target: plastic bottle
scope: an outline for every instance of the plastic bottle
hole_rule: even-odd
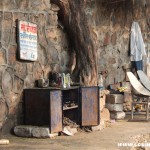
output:
[[[104,85],[103,87],[103,78],[101,74],[99,76],[99,86],[98,84],[99,88],[99,89],[103,89]]]
[[[66,78],[64,73],[61,74],[62,86],[64,88],[66,88]]]

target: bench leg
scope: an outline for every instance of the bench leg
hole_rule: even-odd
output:
[[[146,113],[146,120],[150,119],[149,118],[149,106],[147,104]]]
[[[148,101],[147,104],[146,116],[146,120],[150,119],[149,118],[149,99],[146,101]]]
[[[133,119],[134,107],[133,103],[132,105],[131,116],[132,121]]]

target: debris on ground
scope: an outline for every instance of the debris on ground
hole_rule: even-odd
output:
[[[135,147],[134,146],[129,150],[148,150],[149,148],[150,134],[145,134],[143,135],[139,135],[132,137],[133,143],[135,143],[137,145],[140,143],[142,145]],[[142,146],[143,143],[145,145]]]
[[[65,135],[72,136],[74,135],[69,131],[68,130],[65,126],[61,132]]]
[[[79,128],[79,126],[75,121],[68,119],[70,118],[64,117],[63,118],[63,125],[65,126],[69,126],[73,128]]]
[[[66,117],[63,118],[63,123],[64,127],[62,133],[69,136],[72,136],[77,133],[80,127],[76,122]]]

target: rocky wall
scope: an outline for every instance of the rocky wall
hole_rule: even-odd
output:
[[[68,14],[70,18],[66,18],[67,25],[73,26],[73,22],[77,24],[74,28],[69,27],[74,31],[75,36],[67,32],[70,38],[70,44],[65,31],[58,21],[58,17],[57,15],[59,8],[55,5],[50,4],[50,0],[5,0],[1,0],[0,3],[0,127],[2,127],[4,133],[13,127],[14,125],[22,123],[23,115],[22,102],[22,93],[24,88],[35,87],[35,80],[36,80],[42,77],[48,77],[49,72],[52,70],[60,72],[65,72],[72,71],[71,65],[75,66],[75,61],[79,62],[76,66],[81,69],[80,72],[85,68],[86,72],[84,79],[88,78],[91,82],[94,74],[90,72],[89,66],[95,66],[97,62],[97,69],[95,68],[94,76],[95,80],[88,85],[95,85],[97,78],[95,74],[98,72],[103,72],[104,83],[106,87],[111,84],[123,81],[125,78],[125,74],[122,65],[130,63],[129,50],[130,28],[133,21],[138,21],[140,25],[146,48],[147,54],[150,50],[150,0],[85,0],[77,1],[77,6],[75,1],[67,0],[61,0],[61,2],[68,5],[63,9],[73,9],[80,5],[82,11],[76,11],[76,9],[72,11],[65,11],[68,12],[74,12]],[[17,33],[16,34],[17,26],[16,19],[37,23],[38,27],[38,61],[34,62],[20,61],[17,56],[18,52]],[[78,51],[83,55],[74,60],[75,54],[70,55],[69,43],[77,54],[81,54]],[[83,65],[84,58],[88,58],[85,62],[86,64],[90,60],[91,65]],[[68,7],[69,4],[76,7]],[[147,66],[143,69],[147,72]],[[51,0],[54,1],[59,2],[59,0]],[[67,31],[67,26],[64,27]],[[89,51],[88,54],[84,52]],[[95,55],[97,56],[96,60],[95,60]],[[81,62],[83,64],[79,67]],[[81,49],[77,49],[78,46]],[[78,39],[73,39],[77,37]]]
[[[125,79],[125,74],[123,69],[123,65],[126,64],[130,64],[129,49],[130,30],[131,28],[132,22],[135,21],[139,22],[141,29],[146,48],[147,55],[148,57],[148,52],[150,55],[150,0],[135,0],[137,1],[131,0],[121,1],[109,0],[105,1],[99,0],[95,0],[93,5],[92,4],[92,3],[89,5],[93,6],[93,11],[89,10],[91,9],[86,9],[88,10],[89,20],[89,24],[91,27],[92,32],[93,30],[93,38],[95,38],[95,45],[97,46],[98,58],[97,56],[98,64],[98,72],[99,72],[103,71],[104,85],[105,83],[106,87],[110,84],[121,82]],[[150,61],[148,64],[146,63],[146,59],[144,59],[144,71],[148,73],[150,76],[150,70],[149,72],[146,65],[150,65]],[[149,58],[150,60],[150,56],[149,54]]]
[[[22,123],[23,119],[23,114],[22,103],[23,105],[22,97],[23,89],[33,87],[35,86],[35,80],[44,77],[48,78],[49,72],[53,70],[53,71],[64,72],[68,71],[67,66],[69,63],[69,49],[67,36],[64,30],[59,25],[58,18],[57,14],[59,9],[56,5],[50,3],[50,0],[2,0],[0,3],[0,129],[2,126],[2,132],[5,133],[11,129],[14,125]],[[38,61],[32,62],[19,60],[17,56],[18,54],[17,29],[17,20],[22,20],[32,22],[37,24],[38,28]]]

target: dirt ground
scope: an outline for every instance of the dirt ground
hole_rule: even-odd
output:
[[[128,150],[134,149],[135,148],[127,147],[118,147],[118,143],[135,142],[139,142],[137,141],[143,142],[143,140],[145,140],[150,143],[150,122],[138,121],[134,122],[130,122],[126,119],[112,124],[111,126],[104,129],[100,131],[88,133],[78,133],[74,136],[70,137],[71,136],[59,136],[52,139],[43,139],[27,138],[23,138],[17,137],[13,135],[8,135],[2,138],[7,138],[10,140],[10,144],[5,146],[0,145],[0,150],[115,150],[119,149]],[[141,150],[145,148],[139,148]],[[145,149],[150,149],[150,147]]]

